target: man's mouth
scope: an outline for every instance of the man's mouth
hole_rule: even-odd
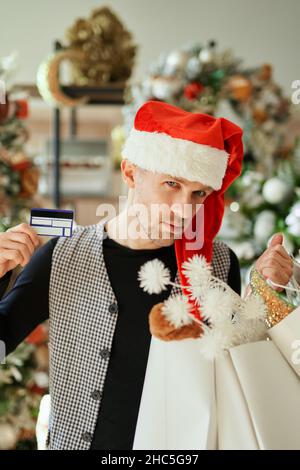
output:
[[[176,232],[179,233],[177,232],[182,232],[183,228],[182,225],[178,226],[171,223],[165,222],[162,223],[167,226],[170,231],[174,233]]]

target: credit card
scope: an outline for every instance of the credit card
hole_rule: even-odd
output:
[[[70,237],[72,236],[74,212],[72,210],[52,209],[36,208],[32,208],[31,211],[30,225],[34,228],[37,234],[47,236],[53,236]]]

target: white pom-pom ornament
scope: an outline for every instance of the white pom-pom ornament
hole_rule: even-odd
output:
[[[266,333],[267,327],[265,321],[267,311],[264,302],[255,296],[251,296],[243,299],[223,281],[214,276],[211,271],[211,266],[206,260],[204,256],[195,255],[182,263],[182,271],[188,282],[187,285],[176,284],[170,280],[170,271],[158,258],[144,264],[140,269],[138,277],[142,288],[150,294],[159,293],[169,285],[180,287],[184,291],[191,291],[190,295],[171,296],[163,302],[161,312],[172,326],[176,328],[191,324],[195,321],[201,324],[203,331],[199,343],[199,351],[208,359],[212,359],[224,351],[236,345],[262,339]],[[193,306],[190,300],[199,305],[202,316],[202,320],[197,319],[192,312]]]
[[[138,280],[140,281],[140,285],[144,291],[150,294],[158,294],[162,292],[170,282],[170,273],[169,269],[165,266],[163,262],[158,259],[153,260],[145,263],[140,269],[138,276]]]
[[[191,314],[191,305],[188,301],[187,297],[183,295],[178,296],[170,297],[165,301],[163,306],[161,310],[163,314],[166,318],[175,328],[179,328],[185,325],[193,323],[194,319]]]

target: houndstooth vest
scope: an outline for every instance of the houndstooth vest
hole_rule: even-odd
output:
[[[102,245],[105,220],[89,226],[77,226],[71,238],[59,238],[53,252],[49,291],[49,300],[50,330],[49,334],[51,410],[47,442],[47,449],[86,450],[90,448],[101,402],[101,393],[103,389],[118,315],[117,301],[108,277],[103,255]],[[230,255],[228,246],[222,242],[214,241],[212,271],[215,276],[227,282],[230,265]],[[181,293],[180,288],[173,286],[171,294]],[[178,271],[175,282],[179,282]]]

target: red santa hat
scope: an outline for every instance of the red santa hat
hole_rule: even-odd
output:
[[[175,238],[175,250],[180,278],[182,285],[188,285],[188,281],[182,270],[182,264],[195,254],[203,255],[209,264],[213,254],[213,242],[220,229],[224,213],[224,193],[237,177],[241,174],[243,157],[242,128],[222,117],[217,118],[206,114],[188,112],[165,102],[155,101],[148,101],[141,106],[136,114],[133,127],[126,141],[122,152],[122,156],[144,169],[159,173],[166,173],[176,177],[181,177],[194,182],[198,181],[204,185],[210,186],[215,190],[204,200],[204,239],[201,249],[186,249],[194,240],[186,237],[185,231],[180,238]],[[192,304],[192,312],[196,318],[201,319],[201,313],[198,306],[189,299]],[[194,232],[196,226],[195,215],[191,222],[191,228]],[[190,294],[186,289],[185,294]]]

